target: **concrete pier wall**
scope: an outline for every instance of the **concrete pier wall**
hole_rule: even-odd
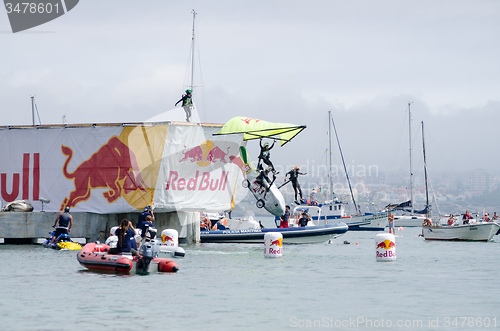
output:
[[[59,213],[47,212],[0,212],[0,240],[0,244],[6,239],[24,239],[47,238],[53,230],[52,226]],[[73,225],[70,233],[70,237],[79,238],[86,238],[88,243],[98,240],[104,241],[109,235],[109,229],[114,226],[118,226],[122,219],[126,218],[130,220],[135,228],[138,218],[138,213],[114,214],[81,213],[75,212],[70,214],[73,216]],[[158,231],[157,237],[161,237],[161,231],[165,229],[176,229],[179,233],[179,243],[194,243],[199,242],[200,236],[199,223],[200,217],[200,213],[196,212],[171,212],[169,213],[155,213],[155,220],[153,224]]]

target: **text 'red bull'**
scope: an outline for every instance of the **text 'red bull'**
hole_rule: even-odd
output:
[[[122,195],[132,192],[138,189],[145,192],[148,188],[142,179],[134,152],[116,136],[113,137],[88,159],[83,162],[70,174],[67,169],[73,155],[72,149],[63,145],[61,147],[62,153],[67,156],[66,160],[63,167],[63,173],[66,178],[74,180],[75,189],[69,193],[69,197],[65,198],[59,210],[63,210],[66,206],[72,208],[81,202],[89,199],[91,195],[91,189],[98,188],[106,188],[110,189],[102,194],[108,203],[112,203],[119,199]]]
[[[216,179],[211,178],[210,172],[203,172],[201,178],[199,176],[199,171],[196,170],[195,177],[187,179],[185,178],[179,178],[179,175],[177,171],[170,171],[168,180],[166,186],[166,190],[176,190],[181,191],[185,189],[191,191],[199,190],[200,191],[210,190],[211,191],[222,190],[226,190],[227,183],[228,171],[222,171],[220,178]]]

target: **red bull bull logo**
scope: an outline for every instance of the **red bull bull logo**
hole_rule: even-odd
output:
[[[270,241],[270,245],[268,246],[273,246],[282,247],[282,238],[278,238],[280,239]]]
[[[378,244],[376,248],[382,248],[388,250],[394,247],[395,247],[395,243],[390,240],[384,240]]]
[[[162,242],[164,243],[169,241],[173,241],[175,240],[171,237],[164,234],[162,236]]]
[[[261,120],[249,118],[245,118],[240,120],[246,123],[246,124],[250,124],[251,121],[255,121],[255,123],[259,122]]]
[[[183,157],[179,161],[179,163],[188,162],[194,163],[195,162],[201,167],[205,167],[213,163],[220,162],[227,163],[226,157],[229,153],[231,147],[227,147],[226,152],[225,152],[211,140],[208,140],[197,146],[186,150],[186,145],[182,151]]]
[[[72,208],[82,201],[87,201],[91,196],[92,189],[99,188],[109,189],[102,194],[108,203],[113,203],[124,195],[138,190],[145,192],[148,188],[141,177],[134,152],[116,136],[113,136],[88,159],[84,161],[72,172],[68,172],[68,166],[73,156],[73,150],[67,146],[61,145],[62,152],[67,158],[63,167],[63,173],[66,178],[73,180],[75,189],[64,200],[59,209],[62,210],[66,207]]]

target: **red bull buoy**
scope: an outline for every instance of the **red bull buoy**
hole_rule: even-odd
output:
[[[388,233],[382,233],[375,236],[376,259],[380,262],[392,261],[396,260],[396,254],[395,235]]]
[[[278,258],[282,256],[282,249],[283,237],[281,233],[277,232],[269,232],[271,233],[266,233],[264,236],[264,255],[265,257],[274,258]]]
[[[162,231],[161,236],[162,246],[177,247],[178,247],[178,231],[174,229],[166,229]]]

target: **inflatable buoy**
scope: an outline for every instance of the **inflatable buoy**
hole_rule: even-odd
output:
[[[387,233],[382,233],[384,234],[379,234],[375,236],[376,260],[379,262],[393,261],[396,260],[396,252],[395,235]]]
[[[283,237],[281,233],[277,232],[267,232],[269,233],[265,233],[264,238],[264,255],[265,257],[274,258],[278,258],[282,256],[282,247]]]

